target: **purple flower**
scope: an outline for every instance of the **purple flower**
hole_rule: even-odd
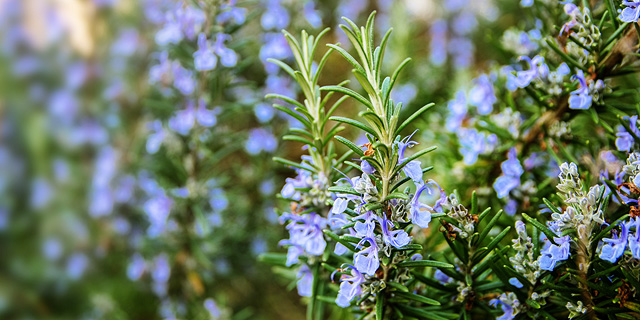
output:
[[[361,170],[365,173],[370,175],[374,173],[375,171],[375,169],[368,161],[364,160],[361,163]]]
[[[628,7],[624,8],[618,17],[624,22],[636,22],[640,17],[640,1],[622,1],[623,6],[624,5]]]
[[[507,196],[509,192],[520,185],[520,178],[524,171],[517,157],[516,150],[515,148],[511,148],[507,156],[507,160],[502,163],[501,166],[503,173],[500,177],[497,178],[493,185],[494,189],[497,193],[498,198],[503,198]]]
[[[290,57],[292,54],[290,47],[289,47],[285,37],[279,33],[266,33],[264,36],[263,45],[260,50],[259,56],[261,60],[265,66],[267,73],[272,74],[277,73],[279,67],[272,63],[267,63],[267,59],[272,58],[281,60]]]
[[[51,116],[54,121],[59,122],[63,124],[69,124],[73,122],[80,107],[79,103],[75,95],[71,91],[67,90],[58,90],[52,94],[49,100],[48,107],[49,112]]]
[[[204,304],[203,304],[205,308],[209,313],[212,318],[212,319],[216,319],[220,318],[222,314],[219,308],[214,300],[210,298],[209,298],[204,301]]]
[[[385,243],[399,249],[407,245],[411,242],[412,238],[413,237],[409,237],[407,233],[403,229],[393,231],[389,231],[389,227],[395,225],[389,220],[384,217],[382,223],[383,239]]]
[[[304,5],[303,12],[305,18],[313,28],[319,28],[322,24],[322,19],[318,11],[318,10],[315,9],[315,5],[314,1],[309,1]]]
[[[324,239],[322,229],[327,226],[327,220],[324,218],[314,213],[305,214],[300,216],[288,213],[282,216],[282,222],[290,220],[290,223],[285,227],[289,230],[290,238],[280,241],[280,245],[291,245],[299,249],[289,249],[289,262],[293,263],[297,262],[297,256],[305,252],[311,255],[319,255],[323,254],[326,247],[326,242]],[[304,252],[299,252],[302,248]]]
[[[353,229],[356,233],[356,236],[362,238],[374,238],[375,222],[375,215],[370,211],[365,213],[353,219],[355,220],[362,219],[366,220],[364,222],[360,221],[356,221]]]
[[[545,77],[548,73],[548,68],[544,62],[544,58],[540,56],[536,56],[532,59],[522,55],[519,59],[527,62],[529,66],[529,70],[518,71],[516,74],[516,78],[514,80],[517,87],[523,88],[527,86],[537,77]]]
[[[236,0],[229,0],[227,4],[223,4],[220,8],[221,13],[217,17],[219,23],[225,23],[232,20],[237,24],[242,24],[245,22],[247,10],[246,8],[240,8],[236,7]]]
[[[358,296],[362,293],[361,284],[363,284],[365,280],[363,275],[355,268],[350,266],[346,269],[351,271],[351,275],[342,275],[341,278],[340,288],[336,300],[336,304],[341,307],[345,308],[349,306],[351,300]]]
[[[628,241],[629,248],[632,254],[635,259],[640,259],[640,217],[636,217],[634,218],[630,218],[630,220],[627,224],[627,229],[629,230]],[[635,227],[635,234],[630,233],[631,227]]]
[[[430,60],[434,65],[439,66],[443,65],[446,61],[447,57],[447,53],[446,49],[447,45],[447,21],[439,19],[432,23],[430,30],[430,37],[431,41],[430,46]]]
[[[149,73],[149,83],[154,84],[164,82],[166,77],[167,79],[170,75],[172,70],[172,64],[168,57],[168,51],[163,51],[159,53],[159,64],[151,66]]]
[[[436,270],[435,275],[434,273],[434,278],[443,284],[446,284],[452,281],[452,278],[443,273],[441,270]]]
[[[458,91],[454,100],[449,100],[448,106],[449,114],[447,118],[446,127],[449,132],[454,132],[461,127],[463,121],[467,114],[467,103],[465,95],[463,91]]]
[[[168,256],[164,253],[163,253],[155,257],[152,265],[151,276],[154,282],[159,283],[166,283],[170,277],[171,269]]]
[[[378,253],[379,249],[374,238],[368,237],[363,239],[360,242],[357,247],[359,247],[366,243],[370,243],[370,246],[366,247],[360,251],[354,254],[354,263],[357,270],[362,273],[374,276],[376,272],[380,265]]]
[[[160,120],[156,120],[148,124],[153,133],[148,136],[146,145],[146,149],[149,154],[153,154],[158,151],[164,139],[165,135],[164,129],[162,128],[162,124]]]
[[[623,125],[618,126],[618,131],[616,134],[617,138],[615,142],[618,151],[624,151],[629,152],[635,143],[632,133],[639,137],[640,131],[637,127],[637,121],[638,117],[637,115],[630,118],[624,116],[623,120],[629,120],[629,125],[631,132],[627,132]]]
[[[194,72],[184,68],[178,63],[173,65],[174,85],[183,95],[188,95],[192,94],[195,88],[195,81]]]
[[[59,239],[55,238],[47,238],[42,244],[42,253],[46,259],[53,261],[58,259],[61,257],[64,250],[63,246]]]
[[[523,7],[531,7],[533,5],[534,1],[535,0],[521,0],[520,5]]]
[[[263,124],[268,122],[273,118],[275,109],[269,105],[265,103],[259,103],[255,105],[254,109],[254,113],[259,122]]]
[[[516,278],[514,277],[509,279],[509,283],[514,286],[518,288],[522,288],[523,287],[522,283]]]
[[[277,147],[277,141],[273,134],[265,129],[261,128],[255,128],[250,131],[249,136],[245,144],[245,149],[248,153],[252,155],[256,155],[263,151],[268,153],[274,152]]]
[[[473,43],[469,38],[465,37],[458,36],[451,39],[448,44],[448,50],[454,57],[453,64],[455,69],[461,69],[467,67],[471,64],[473,58],[474,48]],[[490,113],[490,111],[485,111],[491,106],[487,104],[482,104],[479,108],[480,112],[485,112]]]
[[[110,186],[112,180],[116,173],[117,153],[110,147],[104,147],[97,156],[90,198],[91,200],[89,210],[90,215],[94,217],[103,216],[109,214],[113,210],[114,197],[113,192]]]
[[[509,199],[503,209],[504,209],[504,212],[511,216],[515,215],[515,214],[517,210],[518,203],[517,201],[513,199]]]
[[[410,211],[412,218],[412,223],[422,228],[427,228],[431,220],[431,212],[441,212],[442,210],[441,205],[447,200],[446,195],[443,189],[433,180],[429,180],[428,183],[423,184],[417,189],[415,194],[411,202],[411,207]],[[431,187],[436,186],[440,192],[440,197],[435,203],[433,207],[425,204],[419,201],[421,195],[426,189],[428,194],[432,194]]]
[[[551,244],[547,247],[545,249],[541,250],[541,254],[539,258],[539,265],[541,269],[549,271],[553,271],[555,268],[557,262],[566,260],[569,256],[570,252],[570,240],[569,236],[563,236],[565,237],[553,238],[558,245]]]
[[[608,238],[602,239],[606,244],[602,246],[600,255],[598,256],[602,259],[614,263],[623,255],[626,248],[629,231],[629,225],[622,223],[624,224],[620,224],[621,230],[620,234],[614,234],[612,238]]]
[[[220,108],[215,108],[212,110],[207,109],[205,99],[199,99],[198,107],[196,111],[195,116],[197,122],[204,127],[213,127],[217,122],[217,116],[220,112]]]
[[[400,102],[404,105],[408,105],[416,96],[418,92],[416,86],[410,83],[406,83],[408,84],[396,85],[394,89],[390,94],[391,98],[394,102]]]
[[[169,44],[176,44],[180,42],[183,38],[181,27],[175,20],[174,16],[172,14],[168,14],[167,19],[162,29],[157,32],[155,36],[155,43],[161,46],[165,46]]]
[[[149,220],[151,224],[148,230],[150,236],[157,236],[165,230],[167,224],[167,220],[171,210],[173,203],[173,201],[161,192],[145,202],[144,206],[144,210],[147,215]]]
[[[220,61],[223,66],[228,67],[232,67],[236,65],[238,60],[238,57],[235,51],[226,47],[223,42],[230,40],[231,36],[224,34],[219,34],[216,36],[216,40],[213,47],[214,52],[220,57]]]
[[[421,166],[421,162],[418,160],[412,160],[403,167],[402,169],[406,176],[411,178],[417,186],[423,184],[422,178],[423,174]],[[416,131],[398,143],[398,163],[402,163],[406,160],[405,155],[406,148],[416,146],[418,143],[414,141],[410,141],[411,137],[418,131]]]
[[[174,131],[182,135],[187,135],[194,126],[195,118],[194,102],[192,100],[188,100],[186,106],[184,110],[177,111],[173,117],[169,119],[168,123],[170,128]]]
[[[461,128],[456,131],[460,146],[459,151],[463,156],[465,165],[473,165],[477,160],[479,155],[491,151],[497,143],[497,136],[494,134],[488,135],[483,132],[479,132],[474,128],[470,129],[466,128]]]
[[[139,253],[135,253],[131,259],[129,264],[127,268],[127,274],[128,278],[134,281],[138,280],[142,275],[145,271],[146,263],[144,259]]]
[[[71,256],[67,262],[66,271],[67,274],[71,279],[76,280],[80,278],[84,273],[89,264],[89,260],[85,254],[81,253],[76,253]]]
[[[261,24],[264,30],[269,30],[274,29],[278,30],[286,28],[289,24],[290,17],[288,12],[285,8],[280,5],[280,0],[267,0],[266,7],[267,5],[267,10],[263,14],[261,18]]]
[[[584,74],[582,70],[578,70],[576,75],[572,76],[572,80],[579,80],[580,87],[571,93],[569,100],[569,107],[572,109],[589,109],[592,103],[592,98],[590,95],[589,88],[586,82]]]
[[[214,69],[217,63],[217,59],[212,50],[209,46],[208,42],[204,33],[200,33],[198,36],[198,50],[193,53],[195,69],[199,71],[205,71]]]
[[[516,316],[517,312],[514,308],[515,304],[519,303],[517,299],[510,299],[506,292],[500,295],[499,299],[493,299],[489,302],[492,306],[496,307],[500,305],[503,312],[504,312],[502,316],[495,319],[497,320],[512,320]]]
[[[491,81],[488,75],[484,74],[473,80],[475,86],[470,90],[468,99],[470,104],[477,107],[477,110],[480,115],[487,115],[491,113],[493,109],[493,104],[497,101]]]
[[[618,151],[622,151],[629,152],[635,142],[632,135],[629,133],[625,131],[620,131],[616,133],[617,138],[615,139],[615,144]]]
[[[569,30],[578,24],[577,17],[581,14],[580,10],[575,4],[571,3],[567,3],[564,5],[564,9],[565,13],[571,17],[570,21],[564,24],[560,31],[560,35],[562,35]]]
[[[138,47],[139,40],[139,36],[138,32],[134,29],[125,29],[120,33],[118,37],[114,42],[111,47],[111,52],[113,55],[124,56],[130,56],[135,53],[135,52]]]
[[[298,280],[296,286],[297,284],[297,289],[299,296],[310,297],[312,294],[313,275],[307,265],[303,264],[299,270],[297,276]]]

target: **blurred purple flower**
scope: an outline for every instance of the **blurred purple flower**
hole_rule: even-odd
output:
[[[250,131],[249,136],[245,144],[245,148],[246,152],[252,155],[256,155],[263,151],[269,153],[274,152],[277,147],[277,140],[274,135],[270,132],[263,128],[255,128]]]
[[[493,109],[493,104],[497,101],[491,81],[488,75],[484,74],[473,80],[473,83],[476,85],[470,90],[468,98],[470,104],[477,107],[477,112],[481,115],[487,115],[491,113]]]
[[[572,91],[569,100],[569,109],[589,109],[592,103],[592,98],[590,94],[589,89],[584,74],[582,70],[578,70],[576,75],[572,76],[572,80],[578,80],[580,87],[574,91]]]
[[[217,63],[217,59],[209,45],[204,33],[200,33],[198,36],[198,42],[197,40],[198,50],[193,53],[195,69],[199,71],[205,71],[214,69]]]
[[[289,24],[290,17],[288,11],[280,4],[280,0],[266,0],[265,7],[266,5],[266,10],[263,14],[261,18],[261,25],[264,30],[273,30],[271,29],[280,30],[286,28]]]

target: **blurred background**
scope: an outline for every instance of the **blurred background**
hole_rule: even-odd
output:
[[[297,36],[303,28],[315,35],[327,26],[333,29],[322,42],[349,42],[338,27],[342,15],[362,24],[372,10],[377,10],[376,28],[380,34],[394,27],[386,59],[389,73],[407,56],[414,59],[392,97],[406,104],[407,113],[433,101],[438,107],[416,124],[423,136],[415,140],[442,147],[429,161],[443,165],[433,174],[444,175],[462,159],[447,135],[440,135],[447,103],[459,88],[471,87],[471,79],[496,63],[513,61],[514,56],[535,51],[540,35],[518,31],[527,27],[518,14],[521,5],[516,1],[482,0],[338,0],[318,1],[286,0],[223,1],[217,0],[0,0],[0,319],[302,319],[306,309],[295,289],[295,273],[257,261],[257,256],[268,251],[284,252],[277,242],[286,236],[274,208],[287,208],[275,197],[293,171],[271,161],[273,155],[295,160],[303,153],[298,143],[279,139],[296,122],[273,108],[263,95],[274,92],[297,98],[298,89],[293,81],[266,58],[273,57],[292,63],[291,53],[279,30],[285,29]],[[343,58],[332,55],[321,84],[335,84],[352,77]],[[337,113],[354,117],[360,108],[349,100]],[[455,181],[435,177],[446,189]],[[336,312],[330,316],[335,319],[347,316]]]

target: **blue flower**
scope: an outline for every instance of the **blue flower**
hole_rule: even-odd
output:
[[[358,248],[366,243],[370,243],[369,247],[364,247],[361,251],[354,253],[354,263],[357,270],[362,273],[374,276],[376,272],[380,265],[378,253],[379,249],[376,242],[374,238],[368,237],[361,240],[357,247]]]
[[[625,22],[636,22],[640,17],[640,1],[622,1],[622,4],[627,6],[627,7],[623,9],[619,16],[618,15],[619,19]]]
[[[364,160],[361,163],[361,170],[365,173],[370,175],[374,173],[375,171],[375,169],[368,161]]]
[[[340,288],[336,300],[336,304],[341,307],[345,308],[349,306],[351,300],[358,296],[362,293],[361,284],[363,284],[365,280],[363,275],[355,268],[350,266],[346,269],[351,271],[351,275],[342,275],[341,278]]]
[[[163,253],[155,257],[152,265],[151,276],[154,283],[154,290],[157,294],[162,295],[162,293],[166,293],[166,285],[170,277],[171,272],[171,268],[168,256],[164,253]]]
[[[459,151],[463,156],[465,165],[473,165],[477,160],[479,155],[491,151],[497,143],[497,136],[494,134],[488,135],[483,132],[479,132],[475,129],[461,128],[456,131],[460,146]]]
[[[164,24],[163,28],[158,31],[155,36],[155,41],[158,45],[163,46],[170,44],[176,44],[180,42],[183,38],[183,36],[180,25],[174,21],[173,16],[169,18],[172,21],[168,21]]]
[[[209,315],[213,318],[211,319],[216,319],[220,318],[222,314],[219,308],[214,300],[210,298],[209,298],[205,300],[203,304],[205,308],[209,313]]]
[[[501,166],[503,173],[500,177],[497,178],[493,185],[494,189],[497,193],[498,198],[503,198],[507,196],[509,192],[520,185],[520,178],[524,171],[517,157],[516,150],[515,148],[511,148],[508,154],[508,159],[501,164]]]
[[[200,99],[198,104],[198,108],[196,110],[195,117],[198,123],[204,127],[210,127],[214,126],[217,122],[217,116],[220,112],[220,108],[215,108],[212,110],[207,109],[204,99]]]
[[[182,135],[187,135],[193,127],[195,121],[195,117],[194,102],[188,99],[186,107],[184,110],[177,111],[173,117],[169,119],[168,123],[170,128],[174,131]]]
[[[635,234],[629,234],[628,238],[628,242],[629,248],[632,254],[635,259],[640,259],[640,217],[634,217],[636,218],[631,218],[627,226],[627,230],[628,228],[630,233],[630,227],[635,227]]]
[[[383,237],[383,241],[387,244],[399,249],[407,245],[411,242],[412,238],[413,237],[409,237],[407,233],[403,229],[393,231],[389,231],[389,227],[395,225],[391,221],[386,219],[384,216],[381,225],[382,225]]]
[[[637,121],[638,117],[637,115],[630,118],[628,117],[624,117],[623,120],[629,120],[629,125],[631,132],[627,132],[623,125],[618,125],[618,131],[616,134],[617,138],[615,142],[616,147],[618,151],[624,151],[629,152],[634,145],[635,141],[631,133],[632,133],[639,137],[640,131],[637,127]]]
[[[318,10],[315,9],[315,5],[314,1],[309,1],[304,5],[303,12],[304,16],[307,21],[314,28],[319,28],[322,24],[322,19],[320,15]]]
[[[449,115],[448,115],[446,123],[446,127],[449,132],[454,132],[461,127],[463,121],[467,114],[467,103],[465,95],[463,91],[457,91],[455,100],[450,100],[448,104]]]
[[[245,22],[247,10],[246,8],[240,8],[236,7],[236,0],[229,0],[227,4],[223,4],[220,8],[221,13],[217,17],[218,22],[223,23],[233,20],[237,24],[242,24]]]
[[[309,297],[313,294],[312,293],[313,275],[307,265],[303,264],[299,270],[297,276],[298,280],[296,284],[298,293],[300,296]]]
[[[174,78],[174,87],[180,91],[184,95],[188,95],[192,94],[195,88],[195,81],[194,72],[190,70],[183,68],[178,62],[172,66]]]
[[[447,57],[447,53],[446,49],[447,45],[447,21],[440,19],[433,21],[430,30],[430,36],[431,40],[430,45],[430,60],[434,65],[439,66],[443,65],[446,61]]]
[[[533,5],[534,1],[535,0],[521,0],[520,5],[523,7],[531,7]]]
[[[67,262],[66,273],[71,279],[76,280],[80,278],[84,273],[89,264],[89,260],[86,255],[80,253],[76,253],[71,256]]]
[[[134,281],[138,280],[142,275],[143,274],[146,267],[146,263],[144,259],[139,253],[135,253],[131,259],[131,260],[127,268],[127,274],[128,278]]]
[[[260,50],[259,56],[261,60],[265,66],[267,73],[272,74],[277,73],[279,67],[272,63],[267,63],[267,59],[272,58],[281,60],[289,57],[293,54],[283,34],[277,33],[266,33],[264,36],[263,45]],[[268,92],[274,92],[273,90]]]
[[[445,274],[440,270],[436,270],[435,275],[434,273],[434,278],[440,282],[440,283],[445,284],[452,282],[453,279]]]
[[[477,107],[477,112],[481,115],[486,115],[490,114],[493,110],[493,105],[497,100],[495,95],[493,86],[490,79],[488,75],[484,74],[473,80],[475,86],[470,90],[468,99],[470,104]]]
[[[165,230],[170,212],[173,205],[173,201],[165,195],[163,191],[159,191],[158,194],[154,195],[148,200],[144,203],[144,210],[147,215],[151,225],[149,227],[148,232],[151,237],[156,236],[160,234]]]
[[[418,160],[412,160],[403,167],[402,169],[406,176],[411,178],[417,186],[423,184],[422,178],[423,174],[421,166],[421,162]],[[405,155],[406,148],[416,146],[418,143],[414,141],[410,141],[411,137],[418,131],[416,131],[398,143],[398,163],[402,163],[406,160]]]
[[[213,46],[213,51],[219,56],[221,64],[226,67],[234,67],[237,63],[238,57],[235,51],[226,47],[223,42],[230,40],[232,36],[225,34],[219,34],[216,36],[216,40]]]
[[[198,46],[198,50],[193,53],[195,69],[199,71],[205,71],[214,69],[217,63],[217,59],[213,51],[209,46],[208,42],[204,33],[200,33],[198,36],[198,40],[197,42]]]
[[[623,255],[626,248],[628,235],[629,231],[627,224],[620,224],[621,228],[620,235],[614,234],[612,238],[606,238],[602,240],[607,244],[602,246],[600,255],[598,256],[602,259],[614,263]]]
[[[540,77],[544,78],[548,73],[548,68],[544,62],[544,58],[540,56],[536,56],[532,59],[522,55],[519,59],[527,62],[529,66],[529,70],[518,71],[516,74],[516,78],[514,80],[517,87],[523,88],[529,85],[536,77]]]
[[[249,136],[245,144],[245,149],[248,153],[252,155],[256,155],[263,151],[268,153],[274,152],[277,147],[277,140],[272,133],[262,128],[255,128],[250,131]]]
[[[516,278],[514,277],[509,279],[509,283],[514,286],[518,288],[522,288],[523,286],[523,284]]]
[[[285,8],[280,5],[280,0],[267,0],[267,10],[263,14],[261,18],[261,24],[264,30],[276,29],[278,30],[286,28],[289,24],[290,17],[288,12]]]
[[[353,219],[359,221],[356,221],[353,229],[356,233],[356,236],[362,238],[374,238],[375,223],[376,215],[370,211],[367,212]],[[364,219],[364,222],[360,221],[360,219]]]
[[[431,220],[431,212],[441,212],[442,210],[441,205],[447,201],[445,191],[434,181],[429,179],[429,182],[420,186],[416,192],[411,202],[411,207],[410,211],[412,219],[412,223],[422,228],[427,228]],[[421,195],[426,189],[429,194],[432,194],[431,187],[436,186],[440,192],[440,198],[436,202],[433,207],[425,204],[419,201]]]
[[[326,227],[328,223],[326,219],[312,212],[312,213],[302,215],[290,214],[283,214],[283,221],[289,220],[291,221],[286,227],[290,235],[289,239],[283,240],[279,243],[282,245],[289,245],[296,246],[303,249],[307,253],[311,255],[319,255],[323,254],[326,247],[326,242],[324,238],[322,230]]]
[[[554,237],[554,240],[558,245],[550,244],[544,249],[540,251],[541,254],[539,258],[539,265],[541,269],[549,271],[554,271],[557,262],[566,260],[569,256],[570,252],[570,236],[565,236],[563,237]]]
[[[518,300],[512,297],[513,293],[504,293],[499,296],[499,299],[492,299],[489,304],[495,307],[500,305],[503,312],[503,315],[495,319],[497,320],[511,320],[516,316],[517,312],[514,308],[514,305],[519,304]]]
[[[571,93],[569,100],[569,108],[574,109],[589,109],[592,103],[592,98],[590,94],[589,89],[584,74],[582,70],[578,70],[576,75],[572,76],[572,80],[579,80],[580,87]]]

